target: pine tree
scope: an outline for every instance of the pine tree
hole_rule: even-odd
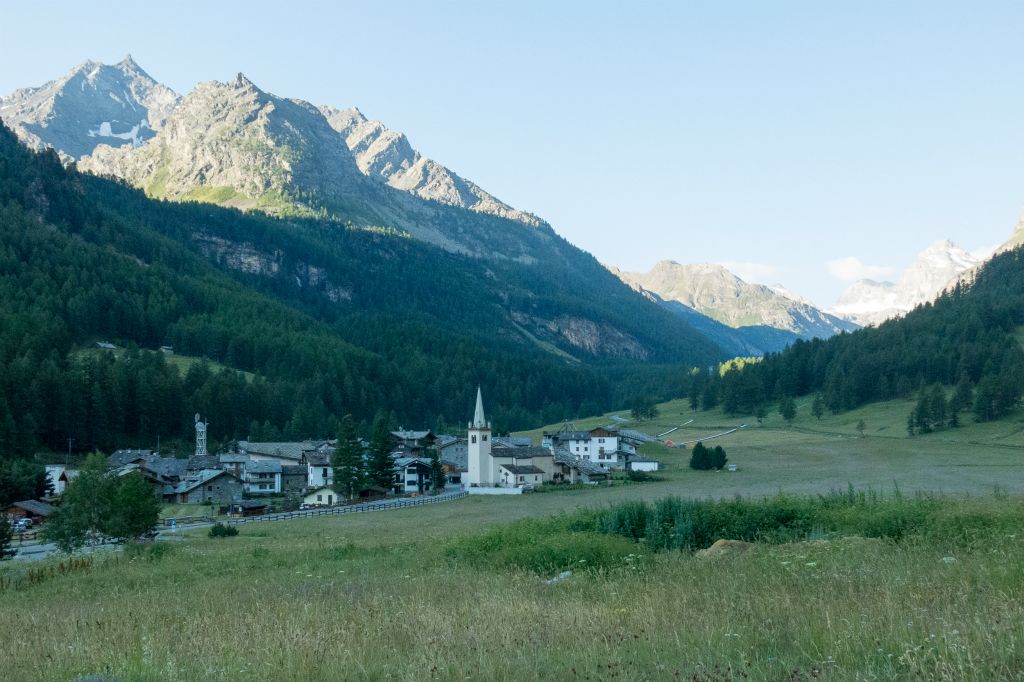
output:
[[[335,452],[332,458],[333,474],[334,483],[338,492],[350,500],[354,498],[361,490],[363,481],[366,476],[366,469],[363,456],[363,448],[356,431],[356,425],[352,415],[346,414],[342,419],[339,427]]]
[[[726,451],[720,446],[716,446],[713,450],[710,459],[711,468],[719,470],[723,468],[727,461]]]
[[[866,428],[866,424],[864,419],[860,419],[857,424],[856,427],[860,437],[863,437]]]
[[[825,402],[821,393],[816,393],[812,403],[811,410],[812,415],[820,422],[825,410]]]
[[[445,487],[446,479],[446,474],[437,449],[435,446],[426,446],[425,453],[430,462],[431,489],[432,493],[437,494]]]
[[[697,442],[694,446],[692,451],[689,465],[692,469],[699,470],[706,470],[711,468],[712,464],[712,452],[704,446],[702,442]]]
[[[374,421],[373,433],[370,444],[370,456],[367,469],[368,478],[372,484],[389,491],[394,488],[394,461],[391,455],[393,440],[391,422],[385,412],[379,411]]]
[[[780,400],[779,407],[779,414],[791,425],[796,415],[796,408],[794,399],[790,396],[785,396]]]

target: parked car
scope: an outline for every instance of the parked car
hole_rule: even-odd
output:
[[[14,530],[19,533],[23,533],[27,531],[32,527],[33,523],[32,519],[26,518],[19,518],[14,524]]]

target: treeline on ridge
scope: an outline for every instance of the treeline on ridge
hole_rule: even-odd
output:
[[[835,414],[875,401],[924,397],[930,413],[938,412],[935,386],[956,387],[949,402],[954,410],[972,409],[980,422],[1004,417],[1018,404],[1024,391],[1024,356],[1017,332],[1024,322],[1024,250],[1018,249],[997,255],[978,272],[972,284],[959,283],[932,303],[924,304],[902,318],[825,340],[799,340],[782,352],[766,355],[761,361],[737,363],[714,373],[695,371],[687,375],[681,392],[689,397],[691,407],[709,409],[720,405],[729,414],[751,414],[767,403],[793,397],[816,394],[816,403]]]

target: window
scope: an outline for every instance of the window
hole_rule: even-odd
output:
[[[477,437],[474,433],[471,437],[471,443],[475,444],[477,441]]]
[[[524,476],[520,475],[519,478],[519,482],[523,482],[524,480]]]
[[[485,442],[488,440],[488,436],[485,434],[484,433],[481,437],[483,442]]]
[[[322,477],[326,479],[328,474],[328,470],[326,467],[322,469]]]
[[[316,498],[317,502],[322,502],[322,495],[320,494],[318,494]]]
[[[212,485],[208,485],[207,487],[207,491],[211,491],[213,490],[213,486]]]
[[[604,438],[600,438],[598,442],[602,444],[606,441],[605,440]]]

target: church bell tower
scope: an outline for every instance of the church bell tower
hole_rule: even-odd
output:
[[[478,387],[475,412],[473,421],[468,425],[467,442],[468,459],[467,466],[467,484],[483,487],[490,487],[495,485],[496,473],[491,455],[491,431],[490,424],[485,419],[480,388]]]

